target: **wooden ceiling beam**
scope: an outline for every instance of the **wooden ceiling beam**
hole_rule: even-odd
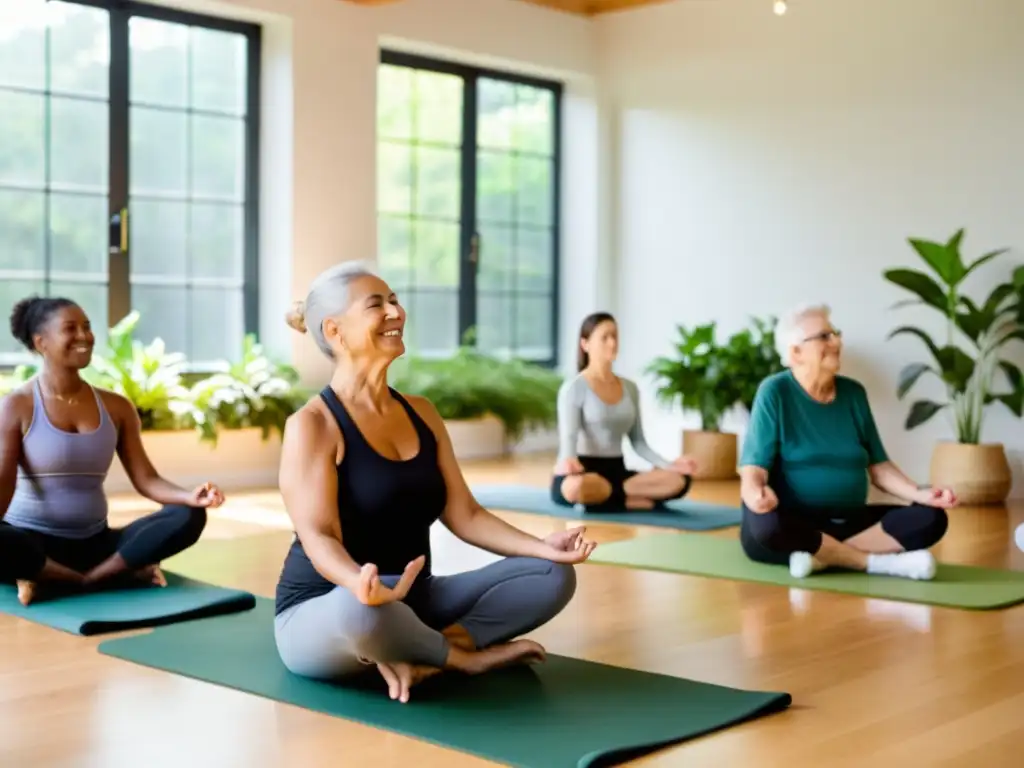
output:
[[[342,2],[347,2],[358,5],[367,6],[371,6],[393,4],[397,2],[401,2],[401,0],[342,0]]]
[[[671,0],[517,0],[517,1],[583,16],[592,16],[619,11],[634,9],[646,6],[667,2]]]
[[[637,8],[666,2],[670,0],[513,0],[516,1],[582,16],[595,16],[600,14]],[[392,4],[403,0],[342,0],[356,5],[369,6]]]

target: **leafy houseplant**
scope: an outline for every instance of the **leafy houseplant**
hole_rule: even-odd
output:
[[[205,439],[216,443],[219,428],[230,429],[259,428],[265,441],[274,430],[282,435],[287,418],[304,404],[309,395],[298,385],[299,376],[295,368],[275,363],[267,357],[253,335],[244,337],[242,358],[234,363],[221,362],[213,374],[199,379],[192,385],[187,399],[188,417]]]
[[[408,353],[394,363],[391,370],[391,386],[404,393],[426,397],[433,403],[442,418],[450,422],[470,422],[492,416],[501,422],[505,440],[515,442],[527,429],[551,427],[557,422],[557,395],[562,379],[558,374],[541,366],[515,359],[503,360],[480,351],[464,342],[455,353],[446,358],[434,359]]]
[[[1010,473],[1002,444],[981,444],[981,434],[986,408],[998,400],[1019,418],[1024,410],[1024,374],[1017,365],[1000,357],[1004,346],[1013,339],[1024,340],[1024,267],[1016,267],[1009,281],[997,284],[979,305],[963,293],[963,282],[978,269],[1005,253],[1006,249],[991,251],[966,264],[960,251],[965,232],[961,228],[945,243],[912,238],[907,241],[933,274],[906,268],[885,270],[884,279],[916,296],[896,306],[925,306],[937,310],[943,319],[944,338],[937,342],[925,330],[908,324],[895,328],[887,338],[910,334],[924,342],[932,361],[908,363],[898,374],[897,395],[902,400],[926,373],[938,378],[946,391],[946,403],[920,398],[911,404],[904,427],[912,431],[946,408],[951,412],[956,442],[939,444],[932,456],[931,483],[952,485],[966,503],[991,503],[1003,501],[1010,490]],[[1001,371],[1004,381],[1001,387],[995,380]]]
[[[168,430],[181,428],[183,418],[188,412],[188,391],[181,379],[187,360],[182,353],[167,353],[163,340],[158,338],[146,345],[135,339],[134,333],[141,315],[133,311],[109,330],[106,347],[95,351],[90,366],[83,373],[83,377],[95,386],[113,391],[124,396],[136,407],[144,430]]]
[[[759,384],[764,378],[784,369],[774,343],[775,318],[762,319],[752,318],[751,326],[734,334],[721,344],[716,339],[717,325],[712,322],[690,328],[679,325],[674,357],[657,357],[648,367],[647,372],[659,382],[657,393],[658,401],[669,406],[677,404],[684,410],[698,412],[702,430],[685,430],[683,437],[683,452],[696,456],[702,468],[697,475],[705,479],[723,479],[735,476],[737,456],[736,435],[722,432],[722,421],[726,413],[738,405],[750,410]]]
[[[144,431],[176,431],[195,430],[201,439],[216,445],[219,431],[259,428],[265,441],[272,432],[282,432],[287,418],[304,403],[309,395],[298,384],[298,376],[293,368],[272,362],[252,336],[244,337],[241,360],[234,363],[223,361],[216,363],[212,374],[187,374],[185,355],[168,351],[159,337],[146,344],[134,338],[140,315],[133,311],[109,331],[106,344],[97,346],[89,367],[82,371],[83,378],[95,386],[121,394],[136,407]],[[11,374],[0,376],[0,396],[6,394],[36,374],[35,366],[21,365]]]

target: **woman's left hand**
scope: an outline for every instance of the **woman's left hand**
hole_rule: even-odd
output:
[[[954,507],[958,504],[958,500],[953,490],[949,488],[934,487],[930,488],[922,489],[913,500],[924,505],[946,509]]]
[[[596,542],[588,541],[584,539],[585,526],[557,532],[550,535],[543,540],[548,546],[550,552],[544,554],[545,559],[556,562],[573,564],[583,562],[588,559],[593,550],[597,546]]]
[[[220,506],[224,502],[225,498],[220,489],[212,483],[208,482],[192,490],[188,502],[189,506],[204,508],[215,508]]]
[[[676,472],[683,475],[692,475],[697,471],[698,465],[697,461],[692,457],[683,455],[672,462],[671,469]]]

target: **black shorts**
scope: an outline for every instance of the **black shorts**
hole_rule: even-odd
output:
[[[612,491],[608,499],[596,505],[587,505],[587,511],[618,510],[625,508],[625,498],[624,483],[639,472],[626,468],[623,456],[611,457],[579,456],[578,459],[586,473],[598,474],[610,483]],[[566,499],[562,493],[562,485],[567,475],[556,475],[552,480],[551,495],[554,502],[566,506],[574,506],[574,504]],[[690,489],[691,481],[690,476],[684,476],[684,486],[681,492],[670,498],[682,498]],[[657,506],[670,499],[662,499],[655,502]]]

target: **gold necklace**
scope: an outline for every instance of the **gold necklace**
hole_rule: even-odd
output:
[[[49,397],[54,398],[61,402],[65,403],[68,405],[73,405],[77,403],[78,397],[67,397],[51,390],[48,394]]]

